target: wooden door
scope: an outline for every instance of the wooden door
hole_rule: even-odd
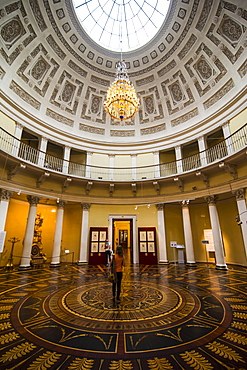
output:
[[[143,228],[138,228],[138,239],[139,259],[139,263],[142,264],[152,265],[153,264],[157,264],[156,240],[156,228],[154,227],[141,227]]]
[[[100,227],[91,227],[90,230],[89,254],[89,264],[94,265],[106,264],[105,242],[105,241],[108,237],[108,228]]]

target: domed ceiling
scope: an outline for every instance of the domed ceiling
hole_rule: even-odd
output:
[[[105,112],[103,104],[107,90],[114,79],[116,62],[120,59],[120,53],[109,50],[100,46],[89,37],[82,28],[76,14],[72,0],[39,0],[16,1],[6,0],[1,5],[0,43],[1,57],[0,75],[2,90],[2,103],[4,112],[33,132],[76,147],[92,148],[98,150],[103,148],[124,150],[129,147],[154,149],[167,147],[194,139],[221,125],[246,107],[247,39],[247,2],[242,0],[232,1],[206,0],[171,0],[169,8],[161,29],[149,42],[135,50],[123,53],[123,58],[127,65],[130,79],[134,85],[141,103],[138,113],[131,119],[123,122],[113,120]]]

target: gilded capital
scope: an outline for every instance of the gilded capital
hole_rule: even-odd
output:
[[[8,201],[9,201],[11,197],[13,194],[14,193],[8,190],[2,189],[1,192],[1,200]]]
[[[239,189],[236,190],[231,192],[235,195],[236,199],[237,200],[245,200],[245,192],[243,188]]]
[[[208,204],[214,204],[215,205],[217,201],[218,197],[219,196],[212,195],[214,196],[209,196],[205,197],[205,201],[206,200]]]
[[[42,198],[36,196],[28,195],[27,194],[27,199],[30,204],[30,206],[34,206],[33,205],[37,206],[37,205]]]
[[[164,208],[164,204],[162,203],[158,203],[160,204],[156,204],[156,207],[158,211],[162,211]]]
[[[87,203],[83,203],[81,204],[83,211],[89,211],[91,204]]]

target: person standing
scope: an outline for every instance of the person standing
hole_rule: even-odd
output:
[[[113,283],[112,286],[113,299],[115,300],[116,292],[116,287],[117,289],[117,301],[119,301],[120,300],[121,286],[123,271],[124,261],[123,250],[121,246],[119,244],[116,249],[116,253],[113,257],[111,262],[111,266],[114,266],[115,264],[116,278],[116,282]]]
[[[112,252],[111,245],[108,239],[106,239],[105,244],[106,261],[106,266],[108,266],[110,264],[111,260]]]

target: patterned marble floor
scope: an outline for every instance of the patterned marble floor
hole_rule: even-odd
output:
[[[203,265],[193,268],[178,264],[167,266],[130,265],[125,268],[121,301],[117,304],[112,300],[111,285],[107,280],[107,268],[103,266],[72,266],[66,265],[56,269],[46,268],[20,272],[16,270],[9,272],[0,270],[0,369],[23,370],[67,369],[72,370],[138,370],[189,369],[208,370],[212,369],[243,370],[247,368],[247,292],[246,270],[231,267],[227,272],[216,270]]]

